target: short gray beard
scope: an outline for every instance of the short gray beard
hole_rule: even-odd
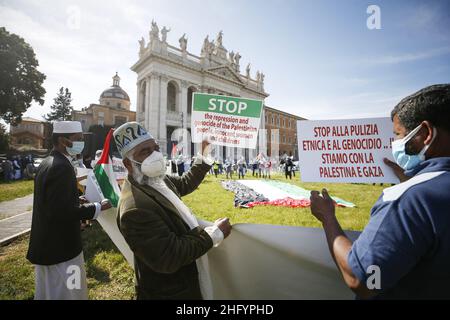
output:
[[[163,183],[163,180],[165,176],[165,174],[162,175],[157,177],[152,177],[152,178],[147,176],[142,173],[140,165],[132,161],[131,161],[132,169],[133,169],[132,176],[133,178],[138,184],[143,185],[147,185],[151,187]],[[130,161],[134,159],[130,158]]]

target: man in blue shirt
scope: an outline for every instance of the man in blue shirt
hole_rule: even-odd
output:
[[[311,191],[311,210],[313,215],[322,222],[331,254],[348,287],[354,291],[358,298],[399,299],[450,299],[450,293],[450,84],[429,86],[402,100],[391,113],[396,141],[392,143],[394,157],[397,164],[384,160],[394,170],[403,182],[390,188],[385,189],[371,211],[370,221],[356,241],[352,243],[344,233],[335,216],[334,203],[324,188],[321,195],[318,191]]]

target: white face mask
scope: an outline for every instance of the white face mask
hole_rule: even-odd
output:
[[[74,156],[81,154],[84,148],[84,141],[72,141],[72,147],[70,147],[66,146],[66,150],[69,155]]]
[[[166,172],[166,161],[162,153],[158,151],[153,151],[151,155],[146,158],[142,163],[137,162],[132,159],[129,159],[132,161],[136,163],[141,165],[141,172],[146,176],[150,178],[153,178],[161,176],[165,174]]]

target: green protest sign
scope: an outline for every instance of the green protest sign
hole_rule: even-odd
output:
[[[213,112],[231,115],[247,117],[260,118],[263,105],[262,100],[257,100],[217,95],[198,93],[194,93],[193,98],[193,111]]]
[[[235,147],[255,149],[256,145],[263,105],[263,101],[251,99],[200,93],[193,93],[192,114],[191,118],[192,124],[192,138],[194,143],[200,142],[206,138],[213,138],[214,144]]]

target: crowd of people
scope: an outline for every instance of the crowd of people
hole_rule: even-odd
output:
[[[233,179],[233,176],[239,179],[243,179],[251,174],[251,178],[257,178],[270,179],[273,172],[284,174],[287,179],[292,179],[295,174],[297,167],[294,163],[292,156],[283,155],[279,161],[273,159],[262,155],[259,156],[247,162],[243,156],[234,160],[229,158],[223,159],[216,157],[209,172],[210,175],[213,175],[217,178],[224,175],[226,179]],[[171,174],[181,176],[191,168],[194,160],[193,158],[178,155],[168,162]]]
[[[19,155],[13,155],[15,156],[8,157],[2,160],[0,160],[1,164],[1,176],[3,181],[7,182],[19,180],[24,179],[33,179],[35,171],[34,158],[32,155],[21,156]]]

